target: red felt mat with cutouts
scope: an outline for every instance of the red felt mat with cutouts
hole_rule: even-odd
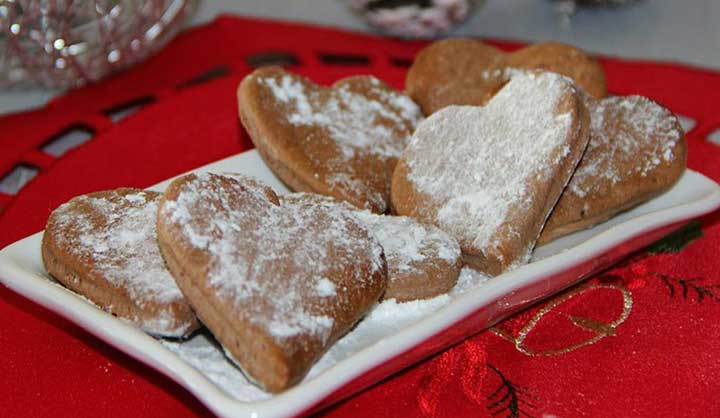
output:
[[[720,325],[720,214],[714,213],[651,251],[642,251],[619,266],[399,374],[321,413],[330,416],[404,416],[581,417],[720,417]],[[187,170],[251,148],[236,116],[235,90],[241,78],[257,64],[278,62],[323,84],[352,74],[371,73],[402,89],[406,68],[423,43],[396,41],[330,29],[234,17],[222,17],[211,24],[185,32],[151,60],[99,84],[69,92],[36,111],[0,117],[0,177],[21,166],[34,168],[39,174],[15,195],[0,194],[0,248],[42,228],[51,210],[76,194],[122,186],[144,187]],[[3,416],[204,416],[210,413],[177,384],[98,340],[67,321],[0,286],[0,410]],[[678,65],[604,58],[602,62],[613,94],[645,94],[691,120],[689,166],[720,182],[720,148],[705,139],[720,127],[720,73]],[[93,132],[91,140],[57,158],[42,151],[49,142],[76,128]],[[111,120],[121,111],[142,106],[140,110],[118,121]],[[519,45],[495,42],[508,51]]]

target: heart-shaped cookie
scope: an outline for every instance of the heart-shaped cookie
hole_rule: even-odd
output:
[[[47,271],[61,283],[92,301],[103,309],[135,324],[148,333],[161,336],[180,337],[188,334],[199,326],[191,307],[178,288],[173,278],[166,268],[158,247],[155,220],[160,198],[160,193],[128,188],[123,188],[79,196],[58,207],[50,216],[42,240],[42,258]]]
[[[431,223],[454,236],[460,243],[465,262],[483,273],[497,275],[528,260],[545,221],[571,176],[588,142],[589,114],[571,80],[557,74],[545,72],[535,73],[517,73],[484,107],[464,106],[450,106],[435,113],[420,124],[399,162],[393,177],[392,204],[396,213],[414,217],[425,223]]]
[[[404,148],[421,116],[419,109],[409,97],[396,92],[375,78],[368,76],[351,77],[337,82],[330,88],[319,86],[302,77],[288,73],[278,67],[265,67],[257,70],[243,80],[238,91],[239,112],[241,120],[256,147],[265,161],[281,180],[294,190],[319,193],[347,201],[359,207],[382,213],[388,209],[391,176],[398,158]]]
[[[586,102],[591,114],[590,139],[587,150],[570,182],[548,220],[539,241],[545,243],[564,235],[589,227],[606,220],[618,213],[644,202],[670,188],[681,176],[686,166],[687,146],[682,127],[673,113],[649,99],[641,96],[611,97],[598,101],[586,97]]]
[[[384,250],[387,266],[388,285],[383,299],[395,299],[399,302],[431,298],[448,292],[455,286],[462,266],[460,247],[456,240],[436,227],[423,224],[411,218],[402,216],[378,215],[365,210],[359,210],[352,206],[329,197],[306,193],[294,193],[281,197],[283,205],[301,206],[306,205],[334,205],[346,210],[373,233]]]
[[[323,206],[309,205],[301,208],[283,206],[270,188],[249,177],[203,174],[185,176],[175,180],[164,193],[158,214],[158,240],[169,269],[201,320],[248,375],[269,391],[278,392],[298,382],[333,342],[353,326],[381,296],[386,286],[386,267],[381,247],[368,231],[343,211]]]
[[[406,91],[421,107],[425,115],[429,115],[440,109],[449,105],[483,105],[507,81],[514,69],[536,70],[540,69],[561,74],[570,78],[592,96],[599,99],[606,95],[606,84],[603,70],[596,60],[581,50],[567,45],[556,43],[538,43],[511,53],[506,53],[482,42],[469,39],[449,39],[436,42],[423,49],[417,56],[406,77]]]

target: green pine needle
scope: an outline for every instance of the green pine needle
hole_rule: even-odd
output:
[[[698,220],[694,220],[677,230],[669,234],[663,238],[647,247],[646,250],[650,253],[656,254],[661,253],[675,253],[679,252],[692,241],[703,236],[701,224]]]

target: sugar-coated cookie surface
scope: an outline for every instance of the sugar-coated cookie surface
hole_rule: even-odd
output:
[[[148,333],[161,336],[182,337],[199,326],[195,316],[166,267],[158,247],[155,220],[160,198],[159,193],[126,188],[109,191],[93,193],[76,197],[59,207],[51,214],[43,236],[42,249],[43,261],[48,272],[67,287],[83,295],[107,311],[132,322]]]
[[[391,203],[398,214],[410,216],[435,225],[454,236],[460,243],[466,263],[486,274],[496,275],[510,268],[527,262],[546,218],[572,174],[587,144],[589,124],[588,112],[573,85],[568,79],[553,73],[517,73],[484,107],[451,106],[438,111],[420,124],[399,162],[393,178]]]
[[[399,302],[431,298],[448,292],[456,283],[462,265],[460,247],[456,240],[438,228],[431,225],[422,224],[412,218],[401,216],[377,215],[365,210],[361,210],[328,197],[305,193],[295,193],[281,197],[283,205],[341,205],[373,233],[383,248],[387,264],[388,284],[383,299],[395,299]]]
[[[611,97],[596,102],[589,97],[586,102],[591,112],[591,129],[589,145],[574,175],[548,220],[540,241],[545,242],[601,222],[624,210],[628,209],[659,194],[668,189],[680,178],[686,166],[687,146],[682,128],[674,114],[660,105],[647,98],[639,96]]]
[[[312,205],[300,208],[283,206],[272,190],[256,180],[240,175],[186,175],[174,181],[164,193],[158,216],[158,235],[160,246],[169,268],[199,317],[248,375],[269,391],[284,390],[301,379],[312,365],[340,335],[344,333],[380,298],[386,287],[386,269],[382,249],[372,235],[345,212],[331,207]]]
[[[385,251],[388,268],[388,288],[385,294],[385,299],[393,298],[401,302],[419,299],[426,299],[446,293],[455,285],[462,263],[460,247],[456,240],[436,227],[422,224],[412,218],[401,216],[378,215],[367,212],[358,212],[355,216],[374,233]]]
[[[263,158],[272,170],[294,190],[320,193],[347,201],[359,207],[382,213],[388,209],[391,175],[397,161],[421,116],[418,106],[408,97],[395,91],[374,77],[358,76],[341,80],[329,88],[316,85],[303,77],[289,73],[278,67],[265,67],[257,70],[243,80],[238,90],[239,111],[242,122]]]
[[[540,43],[528,46],[511,53],[506,53],[483,42],[471,39],[447,39],[432,43],[420,52],[408,72],[406,79],[406,91],[421,107],[425,115],[429,115],[442,108],[451,105],[483,105],[508,79],[508,75],[514,70],[542,70],[558,73],[570,78],[593,97],[599,99],[606,95],[606,83],[603,69],[596,60],[578,48],[558,43]]]

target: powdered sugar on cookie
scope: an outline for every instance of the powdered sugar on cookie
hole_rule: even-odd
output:
[[[160,214],[177,226],[189,245],[209,255],[208,284],[223,298],[232,302],[237,313],[279,340],[300,335],[310,335],[324,342],[333,331],[334,319],[329,313],[347,303],[348,290],[337,276],[352,275],[353,284],[361,288],[369,285],[367,271],[342,269],[346,266],[368,263],[373,272],[384,268],[381,248],[368,234],[343,212],[329,207],[309,207],[299,210],[281,206],[271,189],[254,180],[243,176],[224,177],[212,174],[201,174],[183,184],[176,199],[164,201]]]
[[[288,106],[287,121],[294,125],[317,125],[326,128],[331,136],[337,143],[345,158],[353,158],[357,152],[365,152],[387,157],[398,157],[409,139],[409,135],[399,139],[388,125],[413,126],[422,118],[419,109],[407,96],[389,92],[376,78],[369,77],[370,88],[366,95],[353,92],[349,84],[343,84],[331,91],[311,90],[299,79],[288,74],[283,74],[280,78],[270,77],[261,79],[262,83],[269,87],[277,99]]]
[[[312,170],[313,181],[324,184],[311,189],[343,198],[357,205],[379,212],[386,212],[389,187],[388,182],[397,159],[407,144],[417,124],[423,117],[419,108],[409,97],[395,91],[374,77],[361,76],[344,79],[330,88],[320,87],[301,77],[277,69],[264,71],[260,70],[249,76],[246,85],[253,83],[259,87],[262,117],[246,111],[246,121],[255,118],[272,118],[272,122],[290,126],[292,130],[282,132],[283,140],[289,140],[295,152],[303,154],[302,158],[305,170]],[[262,146],[277,139],[271,134],[264,133],[260,139],[256,133],[254,140]],[[250,106],[249,102],[241,102],[241,112]]]
[[[644,177],[662,165],[668,165],[676,159],[675,151],[683,136],[676,118],[669,110],[642,96],[608,97],[601,101],[589,103],[591,113],[591,137],[586,153],[568,187],[569,191],[581,198],[598,190],[598,188],[608,183],[612,185],[638,174]]]
[[[397,277],[397,273],[402,273],[412,277],[414,272],[419,277],[418,263],[431,259],[438,258],[452,264],[456,263],[460,256],[460,248],[457,242],[445,233],[435,227],[423,225],[412,219],[407,217],[390,216],[373,214],[367,211],[358,211],[354,215],[374,233],[384,250],[388,263],[389,277],[391,281]]]
[[[530,72],[526,69],[523,69],[511,67],[505,67],[503,68],[487,69],[482,71],[481,75],[484,80],[490,80],[506,82],[515,76],[524,74]]]
[[[345,211],[373,234],[383,249],[387,265],[388,286],[384,298],[397,298],[404,301],[432,297],[450,289],[458,275],[453,276],[452,271],[459,267],[461,253],[459,245],[456,240],[435,226],[425,225],[411,218],[402,216],[378,215],[366,210],[359,209],[349,204],[329,197],[308,193],[293,193],[282,197],[282,204],[286,206],[304,207],[310,205],[333,206],[336,210]]]
[[[328,297],[336,295],[336,289],[334,283],[330,280],[324,277],[318,277],[315,285],[315,289],[318,295],[322,297]]]
[[[124,289],[132,301],[141,308],[149,304],[166,304],[181,300],[183,296],[166,268],[158,247],[155,220],[160,195],[148,192],[139,191],[129,194],[110,192],[102,197],[83,195],[75,198],[59,207],[53,214],[57,230],[74,232],[66,234],[57,234],[56,239],[59,245],[78,259],[87,261],[94,273],[119,289]],[[154,318],[132,319],[147,331],[155,333],[161,331],[165,335],[184,335],[190,323],[180,324],[178,329],[173,330],[167,328],[177,322],[172,313],[159,309]]]
[[[435,214],[429,214],[441,228],[455,236],[463,244],[500,256],[498,235],[520,234],[506,219],[511,208],[520,212],[537,203],[528,186],[529,181],[548,182],[558,163],[569,154],[568,138],[571,134],[572,121],[569,113],[557,113],[559,102],[574,88],[564,77],[551,73],[536,73],[522,72],[514,75],[505,87],[499,91],[485,107],[451,106],[438,111],[419,125],[403,158],[407,161],[408,179],[418,191],[439,203]],[[519,262],[526,262],[530,255],[527,250]]]

